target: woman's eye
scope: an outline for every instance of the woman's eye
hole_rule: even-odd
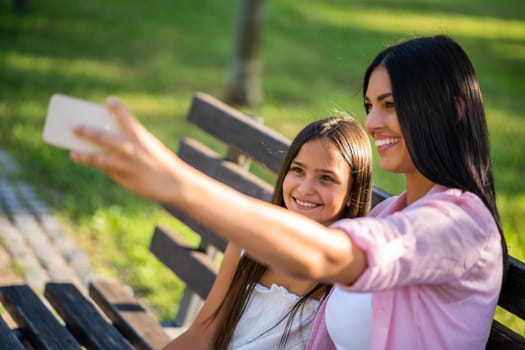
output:
[[[385,107],[388,108],[395,108],[395,106],[394,102],[385,102]]]
[[[369,113],[371,109],[371,107],[372,107],[370,103],[364,103],[364,105],[366,113]]]

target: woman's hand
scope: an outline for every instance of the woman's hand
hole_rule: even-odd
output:
[[[122,132],[117,135],[103,131],[80,126],[74,128],[75,135],[89,142],[96,144],[102,148],[102,152],[90,154],[72,151],[71,158],[76,162],[96,167],[104,172],[120,184],[139,195],[162,202],[167,201],[167,192],[171,192],[171,197],[173,195],[175,180],[174,171],[178,163],[182,163],[179,158],[144,127],[127,109],[117,98],[107,98],[106,107],[116,120]]]

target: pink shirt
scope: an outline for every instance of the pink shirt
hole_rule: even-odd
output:
[[[372,303],[372,349],[485,349],[502,282],[502,252],[499,232],[491,214],[478,197],[471,193],[436,185],[422,198],[406,207],[406,193],[390,198],[377,205],[366,218],[340,220],[332,225],[347,232],[354,242],[366,252],[368,259],[368,267],[359,279],[351,286],[336,286],[355,292],[373,292]],[[307,349],[324,350],[335,349],[326,330],[325,317],[326,301],[317,315]],[[353,334],[350,328],[347,334]]]

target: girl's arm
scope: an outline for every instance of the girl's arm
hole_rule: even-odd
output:
[[[143,127],[121,103],[114,99],[108,99],[107,106],[122,129],[122,134],[118,136],[108,134],[103,131],[84,128],[75,128],[76,135],[104,148],[105,152],[93,154],[72,153],[73,160],[99,168],[125,187],[142,196],[181,208],[198,221],[212,228],[226,239],[244,248],[251,257],[277,270],[296,277],[314,279],[325,282],[353,283],[367,267],[366,255],[343,231],[327,228],[314,221],[275,205],[244,195],[196,170],[184,162]]]
[[[238,264],[240,260],[241,248],[231,243],[229,243],[224,253],[224,257],[215,281],[206,300],[193,323],[186,331],[173,340],[162,349],[164,350],[187,349],[204,350],[213,350],[213,343],[217,330],[218,325],[221,320],[221,315],[211,321],[211,317],[221,304],[232,281]]]

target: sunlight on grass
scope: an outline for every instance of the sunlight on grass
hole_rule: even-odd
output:
[[[521,224],[523,221],[523,213],[525,213],[525,195],[514,195],[510,196],[505,194],[498,194],[497,200],[499,211],[506,214],[502,218],[503,228],[509,249],[508,253],[522,261],[525,261],[525,238],[522,233],[523,228]]]
[[[525,21],[507,20],[492,18],[448,14],[441,14],[434,12],[422,12],[402,11],[380,8],[364,8],[354,7],[350,10],[344,11],[337,7],[321,2],[311,2],[306,4],[302,2],[296,6],[296,10],[301,12],[305,17],[321,22],[343,27],[358,27],[362,29],[387,33],[401,33],[405,35],[409,33],[421,35],[438,32],[448,33],[453,30],[454,34],[474,38],[492,39],[525,40]]]
[[[0,101],[0,115],[7,115],[8,106],[7,102],[3,101]]]
[[[128,79],[130,74],[129,69],[115,63],[107,63],[90,59],[83,59],[63,58],[48,56],[39,56],[16,52],[6,54],[4,61],[7,69],[21,71],[21,72],[52,73],[56,77],[60,76],[69,77],[76,77],[80,78],[88,76],[97,78],[103,81],[111,81],[117,79]]]
[[[146,117],[151,118],[157,117],[165,120],[166,116],[172,117],[175,111],[184,110],[189,107],[191,99],[191,93],[189,93],[178,95],[168,95],[140,93],[135,93],[123,92],[117,96],[122,102],[126,104],[139,119],[146,119]]]
[[[499,55],[508,59],[516,61],[525,61],[525,42],[515,42],[509,43],[494,41],[489,44],[493,49],[494,52],[498,52]]]

